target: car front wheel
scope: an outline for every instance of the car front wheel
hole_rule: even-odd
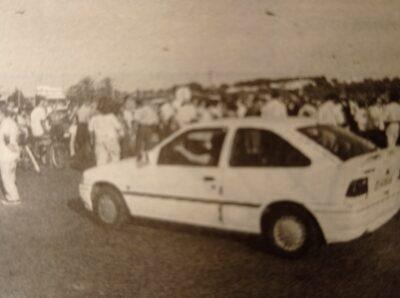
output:
[[[119,228],[127,222],[129,218],[129,213],[125,203],[120,193],[115,189],[109,186],[102,186],[96,193],[95,197],[94,208],[95,214],[98,220],[105,226],[115,228]]]

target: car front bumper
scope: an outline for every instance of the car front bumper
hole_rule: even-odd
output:
[[[91,196],[92,185],[81,183],[79,186],[79,191],[80,197],[84,205],[87,210],[92,211],[93,209],[93,205],[92,201]]]

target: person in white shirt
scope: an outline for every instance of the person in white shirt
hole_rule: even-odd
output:
[[[214,118],[211,111],[210,110],[210,105],[206,100],[202,100],[201,102],[200,100],[197,109],[197,120],[200,122],[208,122],[213,120]]]
[[[237,110],[237,117],[240,118],[244,118],[247,112],[247,108],[242,99],[238,99],[236,103],[237,108],[236,112]]]
[[[177,123],[180,128],[183,127],[188,124],[195,122],[197,119],[197,110],[195,106],[190,102],[186,102],[177,109],[176,118]]]
[[[122,125],[117,118],[112,112],[112,106],[111,99],[105,97],[100,100],[98,108],[100,113],[94,116],[90,119],[88,127],[89,131],[92,135],[92,144],[94,144],[96,161],[96,165],[102,165],[120,160],[121,156],[120,139],[124,133]]]
[[[368,115],[366,107],[362,104],[361,105],[360,104],[355,112],[354,119],[357,124],[357,131],[359,135],[365,136],[366,128],[367,130],[368,120]]]
[[[396,146],[399,137],[400,121],[400,104],[393,98],[392,98],[390,103],[387,104],[384,108],[384,114],[386,126],[386,130],[387,146],[388,148],[392,148]]]
[[[165,123],[169,123],[174,116],[175,114],[175,110],[172,105],[169,101],[167,101],[161,105],[160,110],[160,115],[161,121]]]
[[[135,155],[143,152],[149,150],[156,141],[157,140],[154,139],[158,137],[156,133],[159,122],[159,118],[157,113],[155,109],[156,108],[149,104],[144,104],[143,101],[138,101],[138,107],[134,114],[134,118],[138,126],[138,130],[136,140],[136,144]]]
[[[262,118],[271,119],[284,118],[288,116],[287,108],[285,104],[279,99],[278,94],[274,93],[273,93],[271,98],[267,97],[265,102],[264,104],[261,108],[261,116]]]
[[[384,114],[383,107],[378,100],[376,103],[372,104],[368,107],[368,113],[371,121],[371,125],[374,129],[383,130],[384,130]]]
[[[119,118],[124,128],[124,136],[121,142],[121,147],[122,151],[121,156],[123,158],[128,157],[133,155],[134,151],[134,146],[136,139],[136,127],[134,124],[134,113],[136,106],[136,102],[132,98],[126,97],[124,103],[120,109]]]
[[[38,101],[37,105],[32,111],[30,116],[31,120],[31,126],[32,134],[34,138],[38,138],[42,137],[45,133],[47,116],[46,107],[46,103],[44,99],[39,98]]]
[[[20,203],[20,198],[16,183],[16,170],[17,164],[20,154],[20,147],[18,143],[19,133],[19,129],[17,123],[11,118],[6,116],[6,112],[4,108],[0,108],[0,168],[2,181],[5,191],[5,199],[2,200],[2,203],[9,205]]]
[[[129,135],[133,128],[134,114],[134,112],[136,107],[136,103],[133,99],[129,98],[127,98],[124,103],[122,107],[122,116],[125,123],[127,127]]]
[[[166,102],[162,104],[159,110],[160,118],[160,131],[161,137],[162,139],[168,136],[173,132],[174,128],[174,124],[175,110],[171,102],[170,101],[166,101]]]
[[[42,142],[43,138],[48,130],[48,125],[46,108],[47,104],[45,100],[46,99],[38,98],[37,106],[33,109],[30,115],[31,130],[33,139],[33,150],[35,154],[41,157],[43,162],[45,163],[45,156],[44,158],[45,147]]]
[[[318,110],[317,111],[317,122],[320,124],[326,124],[330,125],[341,126],[345,124],[345,119],[342,107],[338,101],[337,97],[334,95],[328,95],[327,100],[319,106]]]

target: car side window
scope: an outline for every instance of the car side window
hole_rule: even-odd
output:
[[[208,166],[212,167],[218,166],[219,160],[221,153],[222,147],[226,134],[224,129],[193,129],[179,136],[167,144],[161,149],[158,160],[158,165],[173,165],[196,166]]]
[[[311,165],[311,160],[281,137],[271,131],[260,129],[239,129],[236,133],[233,144],[230,160],[230,166],[235,167],[303,167]]]

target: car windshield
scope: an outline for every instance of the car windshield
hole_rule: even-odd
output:
[[[376,150],[376,146],[364,139],[344,129],[338,127],[327,125],[317,125],[315,126],[311,126],[298,129],[300,132],[323,147],[342,160],[345,161],[351,158],[368,153]]]

